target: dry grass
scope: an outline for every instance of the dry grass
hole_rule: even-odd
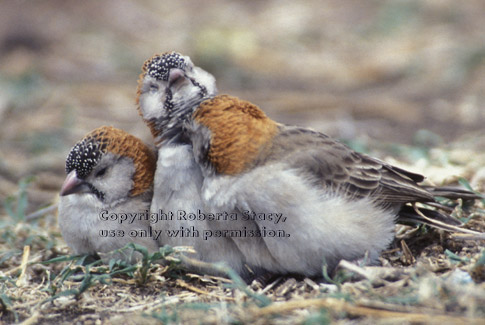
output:
[[[179,269],[172,253],[169,268],[152,263],[153,255],[139,265],[91,265],[83,257],[71,258],[58,230],[55,210],[39,210],[54,203],[64,177],[64,159],[70,147],[88,131],[103,124],[118,126],[148,142],[151,134],[138,117],[134,103],[137,76],[144,60],[156,52],[179,50],[215,75],[221,92],[233,94],[256,103],[277,121],[311,127],[340,138],[353,147],[427,176],[430,184],[456,184],[464,177],[475,190],[485,193],[485,97],[484,1],[411,1],[393,0],[366,2],[352,0],[291,2],[183,1],[161,2],[156,0],[84,2],[53,0],[38,2],[1,1],[0,7],[0,207],[0,322],[51,323],[150,323],[166,322],[291,324],[296,323],[485,323],[485,241],[466,241],[423,227],[397,226],[395,242],[382,256],[382,267],[361,267],[346,263],[325,281],[288,277],[273,279],[268,284],[245,286],[233,274],[231,280],[190,274]],[[465,220],[469,228],[485,231],[485,202],[476,202],[474,206],[459,203],[453,214]]]
[[[143,251],[145,259],[134,266],[112,261],[106,266],[85,256],[71,257],[58,231],[55,214],[48,209],[26,216],[24,212],[28,202],[27,190],[28,184],[23,182],[18,193],[7,200],[7,214],[0,225],[0,271],[1,287],[0,292],[1,320],[5,322],[46,323],[98,322],[107,323],[117,322],[123,319],[129,323],[163,322],[242,323],[273,323],[277,324],[343,322],[373,323],[405,322],[459,324],[482,323],[485,319],[485,240],[463,240],[456,236],[424,227],[397,226],[395,240],[391,248],[382,254],[382,267],[365,267],[342,261],[337,271],[330,276],[322,269],[323,280],[294,277],[277,277],[266,283],[254,282],[248,287],[234,272],[228,271],[229,279],[187,273],[178,266],[178,252],[167,248],[161,249],[162,254],[150,255]],[[453,213],[458,217],[468,218],[466,227],[485,232],[485,214],[483,201],[473,205],[457,205]],[[167,262],[163,266],[153,262],[163,256]]]

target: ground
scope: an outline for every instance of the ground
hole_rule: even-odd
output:
[[[176,50],[190,56],[195,63],[216,75],[219,91],[255,102],[277,121],[311,127],[340,139],[354,148],[426,176],[430,184],[471,186],[475,191],[485,193],[485,38],[484,1],[355,1],[219,1],[203,2],[186,0],[175,2],[114,0],[80,2],[53,0],[32,3],[13,1],[0,3],[0,238],[0,321],[5,322],[47,323],[184,322],[219,323],[422,323],[485,323],[485,241],[464,239],[422,226],[396,226],[396,241],[382,254],[380,267],[365,267],[343,262],[338,272],[320,280],[286,276],[246,287],[235,275],[230,280],[186,273],[177,266],[175,253],[169,254],[170,267],[151,264],[152,256],[139,266],[115,265],[78,266],[80,260],[72,260],[57,226],[55,204],[64,176],[64,161],[71,146],[87,132],[103,124],[118,126],[150,143],[150,134],[135,110],[135,85],[143,62],[154,53]],[[467,223],[465,227],[485,232],[485,202],[456,202],[453,214]]]

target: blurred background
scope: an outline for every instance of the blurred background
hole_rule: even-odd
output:
[[[30,211],[53,201],[65,177],[64,162],[69,150],[86,132],[105,124],[125,129],[149,143],[152,138],[136,112],[135,95],[138,76],[143,62],[154,54],[174,50],[190,56],[195,64],[209,71],[216,77],[220,93],[230,93],[258,104],[273,118],[281,122],[310,127],[336,137],[357,149],[385,158],[388,154],[410,163],[430,153],[429,148],[453,146],[461,150],[450,159],[464,162],[485,152],[485,1],[423,0],[360,1],[356,0],[261,1],[189,0],[176,1],[134,0],[78,1],[55,0],[36,1],[0,1],[0,201],[16,192],[20,181],[35,175],[29,188]],[[470,167],[476,171],[483,167],[484,158]]]

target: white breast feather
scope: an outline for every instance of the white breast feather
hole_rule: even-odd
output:
[[[155,229],[163,231],[158,241],[160,245],[181,246],[193,246],[198,253],[193,257],[208,262],[215,262],[224,261],[239,273],[243,271],[244,258],[233,241],[229,238],[219,238],[215,240],[203,240],[203,230],[212,229],[213,225],[205,220],[184,220],[183,215],[179,220],[178,215],[203,213],[207,211],[201,199],[202,175],[199,165],[195,162],[191,146],[187,145],[162,145],[159,154],[155,176],[155,182],[154,195],[151,207],[151,212],[159,216],[163,213],[172,215],[172,220],[160,220],[152,225]],[[167,232],[192,227],[200,233],[198,237],[169,236]]]
[[[388,246],[393,237],[395,213],[378,208],[368,199],[350,200],[327,193],[321,188],[316,187],[298,171],[281,163],[258,168],[237,177],[225,176],[215,176],[204,181],[203,190],[204,201],[214,209],[225,210],[239,209],[253,211],[257,213],[280,213],[287,220],[278,224],[268,221],[256,221],[260,229],[273,230],[283,230],[291,236],[285,238],[271,237],[264,237],[265,242],[271,253],[282,267],[281,272],[295,272],[307,275],[321,275],[323,259],[332,267],[341,259],[354,260],[363,257],[367,251],[372,259],[376,260],[380,252]]]

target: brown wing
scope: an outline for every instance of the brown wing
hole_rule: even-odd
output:
[[[346,196],[354,198],[370,197],[380,205],[387,206],[398,203],[434,201],[433,195],[417,184],[425,178],[421,175],[412,173],[363,154],[358,153],[323,134],[302,128],[279,125],[280,131],[273,139],[273,145],[265,151],[264,157],[259,157],[255,164],[268,163],[272,161],[283,160],[291,166],[307,173],[314,182]]]
[[[466,190],[446,187],[439,188],[423,187],[417,184],[425,178],[421,175],[416,174],[388,164],[379,160],[357,152],[323,134],[302,128],[279,125],[279,132],[273,139],[272,146],[263,151],[254,164],[264,164],[279,161],[284,161],[292,167],[304,172],[318,186],[323,186],[350,198],[369,198],[383,208],[400,209],[397,211],[398,222],[424,223],[443,230],[462,233],[474,239],[485,239],[485,234],[470,230],[460,228],[461,222],[448,215],[436,210],[409,205],[405,203],[422,202],[427,206],[440,209],[445,207],[434,201],[434,195],[439,195],[450,198],[461,198],[474,199],[482,197],[477,194]]]

